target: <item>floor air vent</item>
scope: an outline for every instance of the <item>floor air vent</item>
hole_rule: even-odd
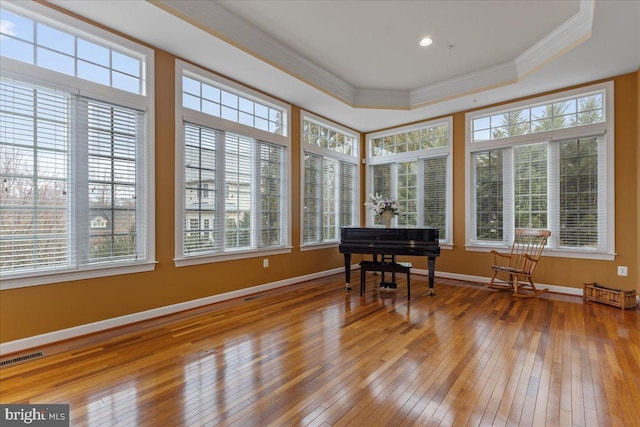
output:
[[[43,352],[37,352],[35,353],[34,353],[18,357],[11,359],[5,360],[0,362],[0,366],[5,366],[13,364],[43,356]]]

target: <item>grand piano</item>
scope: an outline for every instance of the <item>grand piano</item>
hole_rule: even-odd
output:
[[[429,295],[435,295],[434,286],[435,258],[440,255],[439,238],[439,230],[434,228],[377,228],[343,227],[341,231],[341,241],[339,245],[339,251],[344,254],[345,265],[346,289],[350,291],[351,254],[373,254],[375,260],[378,255],[384,256],[407,255],[428,257],[429,291]]]

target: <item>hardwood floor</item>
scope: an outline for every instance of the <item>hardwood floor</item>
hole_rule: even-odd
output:
[[[412,275],[412,301],[408,302],[402,277],[397,292],[377,290],[373,274],[368,277],[366,296],[359,297],[356,285],[350,294],[343,291],[343,276],[338,275],[238,299],[44,348],[45,357],[0,368],[0,403],[69,403],[72,426],[275,425],[402,426],[406,425],[479,426],[640,426],[640,313],[583,303],[581,298],[550,294],[525,301],[478,285],[441,279],[436,282],[437,296],[428,298],[426,277]]]

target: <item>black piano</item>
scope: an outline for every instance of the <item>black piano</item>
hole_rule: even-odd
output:
[[[407,255],[428,257],[429,291],[429,295],[434,295],[434,284],[435,258],[440,255],[439,238],[439,230],[434,228],[372,228],[346,227],[341,229],[341,241],[339,245],[339,251],[344,254],[346,283],[346,289],[350,291],[351,254],[373,254],[375,260],[378,255],[384,256]]]

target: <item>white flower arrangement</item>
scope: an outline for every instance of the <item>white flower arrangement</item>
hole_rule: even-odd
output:
[[[371,201],[364,204],[371,210],[372,210],[375,215],[381,215],[385,212],[390,212],[394,215],[398,215],[400,212],[400,208],[398,204],[397,200],[388,200],[378,193],[374,194],[370,194],[369,197]]]

